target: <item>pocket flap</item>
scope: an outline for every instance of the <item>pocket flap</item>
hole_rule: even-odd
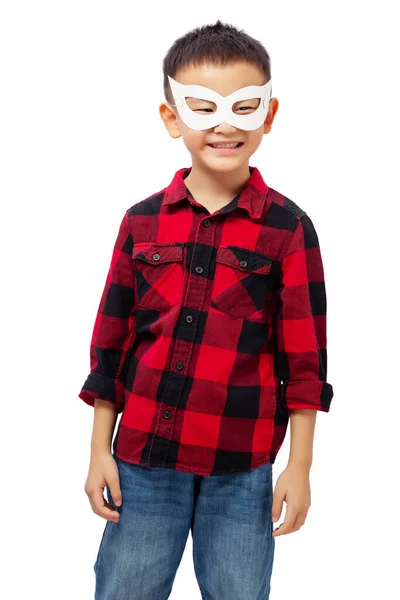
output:
[[[178,262],[183,260],[183,251],[184,243],[161,243],[141,242],[133,245],[132,259],[139,259],[149,264],[157,265],[161,263]]]
[[[258,252],[232,245],[228,246],[219,246],[217,253],[216,261],[223,264],[236,268],[245,272],[257,273],[262,274],[268,274],[271,268],[272,259],[268,256]]]

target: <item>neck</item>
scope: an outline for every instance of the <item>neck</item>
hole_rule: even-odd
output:
[[[193,162],[191,171],[185,179],[185,183],[195,199],[201,203],[207,202],[208,206],[217,208],[222,204],[230,202],[242,189],[250,177],[250,172],[248,163],[243,164],[240,168],[233,171],[225,172],[214,171],[201,164]]]

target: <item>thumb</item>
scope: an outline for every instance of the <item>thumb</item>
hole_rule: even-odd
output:
[[[277,495],[279,494],[274,494],[273,496],[272,517],[272,521],[275,522],[280,518],[283,506],[283,502],[284,498],[279,496]]]
[[[108,484],[110,491],[111,496],[116,506],[120,506],[122,503],[122,494],[118,480],[114,480],[116,481],[113,481]]]

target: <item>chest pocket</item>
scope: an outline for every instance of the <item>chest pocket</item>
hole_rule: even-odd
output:
[[[268,304],[268,298],[271,287],[271,279],[270,274],[272,259],[267,255],[241,247],[231,245],[229,246],[220,246],[217,252],[215,273],[211,301],[211,306],[225,313],[234,319],[241,318],[257,321],[269,321],[272,316],[271,308]]]
[[[184,262],[183,257],[184,243],[174,242],[170,243],[140,242],[133,245],[132,257],[134,264],[135,287],[138,306],[153,309],[159,311],[166,311],[177,305],[181,300],[183,290],[184,274]]]

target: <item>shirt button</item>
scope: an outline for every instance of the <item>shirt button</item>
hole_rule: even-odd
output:
[[[190,323],[193,321],[193,316],[189,315],[187,317],[186,315],[186,320],[189,324]]]
[[[204,226],[207,227],[209,227],[211,223],[209,219],[206,219],[204,222]]]
[[[247,261],[243,260],[241,261],[240,262],[240,266],[245,268],[246,266],[247,268],[247,263],[248,265]]]
[[[197,266],[196,268],[196,272],[198,273],[202,273],[203,272],[203,268],[201,266]]]
[[[178,370],[182,370],[184,368],[184,364],[180,361],[176,364],[176,366]]]
[[[167,419],[169,419],[171,415],[170,411],[169,410],[165,410],[164,414],[164,418]]]
[[[160,258],[160,254],[156,253],[153,255],[153,260],[158,261]]]

